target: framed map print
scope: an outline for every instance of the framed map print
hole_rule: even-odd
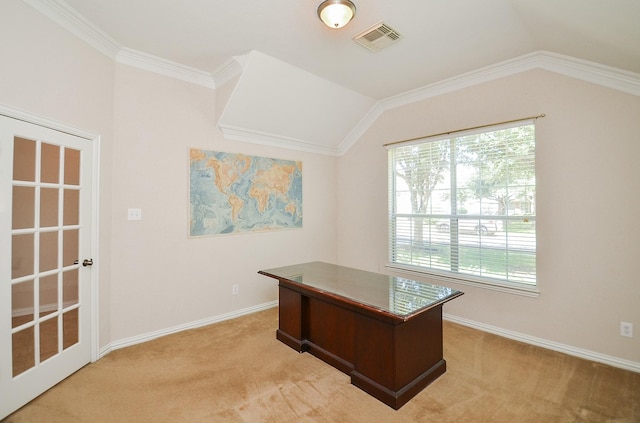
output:
[[[190,210],[189,237],[198,237],[245,232],[301,228],[303,220],[302,205],[302,162],[196,149],[190,149]]]

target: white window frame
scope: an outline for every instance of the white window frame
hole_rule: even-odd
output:
[[[513,293],[526,296],[537,297],[539,293],[536,269],[533,283],[529,281],[525,282],[484,276],[426,266],[414,263],[409,260],[398,260],[398,235],[396,231],[396,223],[399,217],[409,218],[420,217],[434,221],[433,219],[450,219],[453,226],[451,232],[457,233],[450,239],[451,243],[457,242],[459,233],[455,227],[459,216],[456,210],[445,213],[431,212],[423,214],[414,213],[412,208],[411,213],[400,213],[397,208],[396,183],[393,154],[395,149],[403,147],[447,140],[458,139],[472,135],[491,133],[504,129],[515,128],[534,124],[533,119],[514,123],[491,126],[484,126],[480,129],[476,129],[432,137],[411,140],[406,142],[389,144],[387,147],[389,151],[389,251],[387,267],[393,271],[414,276],[424,276],[444,282],[453,282],[503,292]],[[504,212],[500,216],[504,223],[516,221],[524,217],[520,215],[511,216]],[[532,244],[534,259],[537,259],[536,235],[535,228]],[[505,229],[505,248],[508,252],[518,251],[508,247],[508,234]],[[527,215],[525,221],[535,221],[536,216],[535,212]],[[465,218],[485,218],[483,214],[473,215],[464,215]],[[535,193],[535,153],[533,168],[534,174],[533,189]],[[458,251],[460,244],[451,244]],[[409,235],[412,247],[414,241],[413,236]],[[535,142],[535,126],[534,128],[534,144]],[[406,236],[408,230],[402,234]]]

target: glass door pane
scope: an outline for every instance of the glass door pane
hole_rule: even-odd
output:
[[[79,342],[79,319],[80,307],[79,272],[80,195],[80,167],[81,151],[40,141],[14,137],[13,173],[12,240],[12,332],[13,376],[17,376],[55,356]]]
[[[82,267],[83,259],[91,259],[90,251],[94,248],[93,238],[97,233],[92,209],[95,200],[92,192],[97,137],[72,135],[73,131],[61,131],[0,115],[0,195],[9,207],[0,207],[0,341],[0,420],[91,361],[95,339],[92,335],[92,313],[93,267]]]
[[[13,177],[14,181],[20,181],[35,182],[36,156],[36,141],[18,137],[14,137],[14,144],[13,169]]]

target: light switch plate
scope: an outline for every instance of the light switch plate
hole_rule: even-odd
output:
[[[129,208],[128,211],[128,220],[142,220],[142,214],[141,209],[137,208]]]

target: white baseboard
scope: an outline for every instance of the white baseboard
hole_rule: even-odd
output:
[[[34,315],[34,307],[25,307],[23,308],[17,308],[12,310],[12,317],[21,317],[27,315]],[[47,304],[39,305],[38,309],[39,313],[49,313],[53,312],[58,311],[58,303],[51,303]],[[68,301],[63,303],[63,308],[66,308],[77,303],[76,301]]]
[[[119,340],[112,342],[99,350],[98,360],[110,352],[118,349],[127,347],[152,340],[167,335],[212,324],[239,317],[272,308],[278,306],[278,300],[261,304],[243,309],[220,315],[214,316],[180,325]]]
[[[640,373],[640,363],[611,356],[551,341],[512,331],[475,321],[444,313],[443,318],[448,321],[507,338],[589,360],[635,372]],[[98,359],[112,351],[152,340],[167,335],[216,323],[254,313],[278,306],[278,300],[220,315],[215,316],[132,337],[115,341],[100,349]]]
[[[452,315],[443,312],[443,319],[448,321],[507,338],[529,344],[556,351],[584,359],[601,363],[631,371],[640,373],[640,363],[611,356],[555,342],[508,330]]]

